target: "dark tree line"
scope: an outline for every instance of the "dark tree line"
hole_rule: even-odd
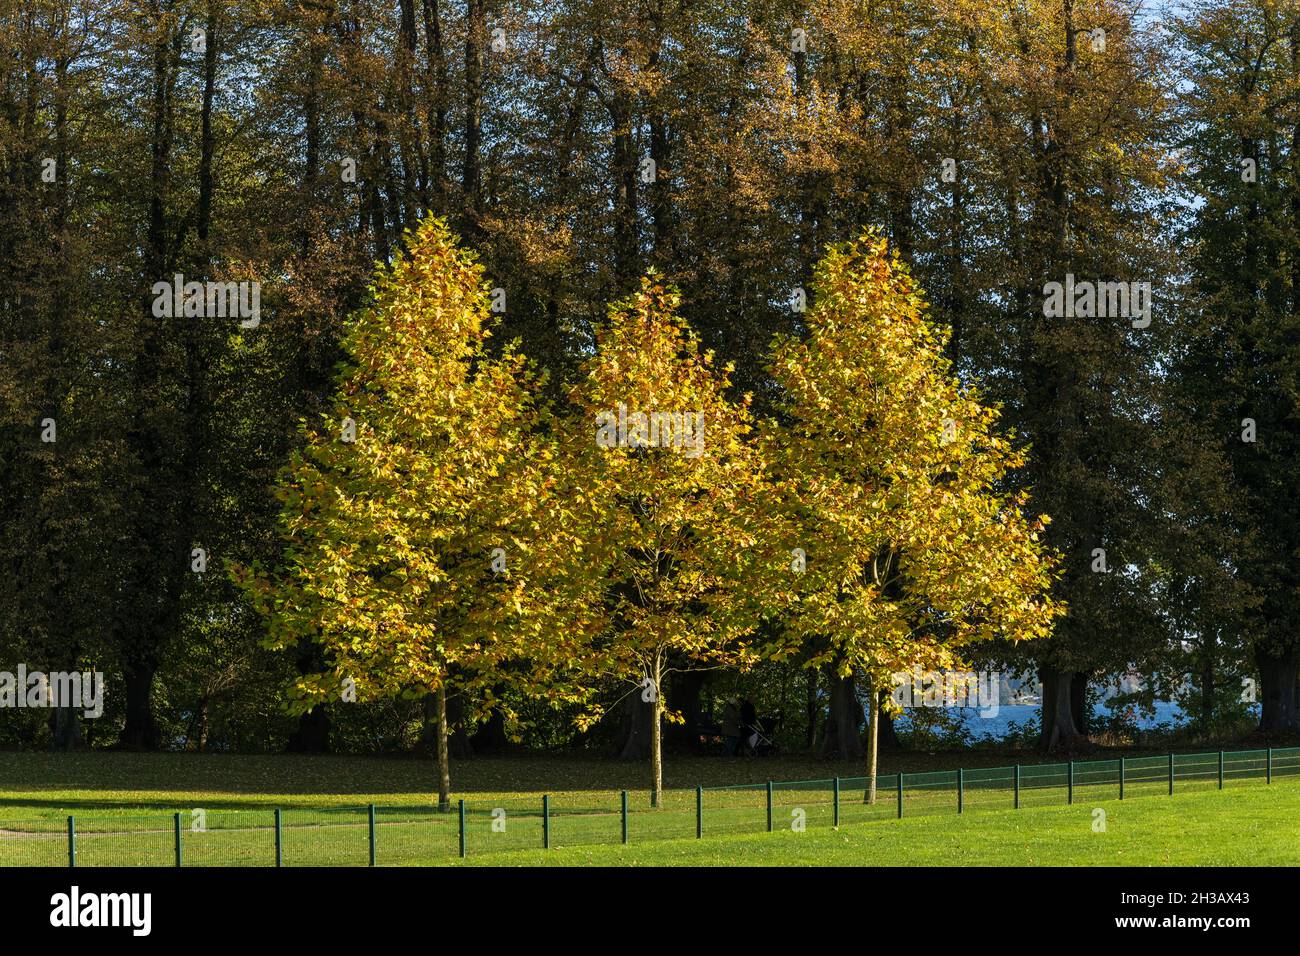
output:
[[[1071,607],[1051,640],[1028,655],[994,654],[983,664],[1037,671],[1043,683],[1043,743],[1065,747],[1085,732],[1087,684],[1136,667],[1156,694],[1185,680],[1187,709],[1208,728],[1240,715],[1242,678],[1258,680],[1264,731],[1300,731],[1300,514],[1293,477],[1300,462],[1300,14],[1288,3],[1199,0],[1177,18],[1112,0],[1037,0],[996,10],[974,0],[781,2],[449,0],[280,2],[11,0],[0,9],[0,665],[108,671],[110,731],[60,713],[51,726],[17,722],[5,743],[163,745],[324,748],[332,717],[322,708],[293,726],[276,709],[277,690],[293,672],[314,670],[311,648],[288,660],[260,648],[260,624],[223,574],[226,560],[274,559],[272,479],[285,460],[298,419],[323,407],[344,319],[364,302],[373,262],[389,259],[422,214],[444,215],[476,250],[504,298],[504,330],[560,384],[589,350],[591,324],[651,266],[681,285],[692,324],[763,408],[773,388],[763,366],[773,334],[800,330],[795,300],[823,246],[876,223],[913,267],[962,374],[980,380],[1032,453],[1025,479],[1065,565],[1056,595]],[[262,317],[254,329],[225,318],[157,319],[151,286],[180,272],[186,279],[261,282]],[[1069,275],[1100,282],[1151,282],[1155,304],[1148,327],[1118,316],[1047,317],[1043,285]],[[855,750],[859,686],[814,674],[806,697],[833,749]],[[377,726],[408,719],[394,711],[372,715]]]

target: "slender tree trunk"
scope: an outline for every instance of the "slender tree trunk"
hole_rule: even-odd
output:
[[[615,281],[620,295],[630,290],[638,280],[640,270],[639,259],[638,194],[637,182],[638,162],[634,153],[633,124],[633,108],[631,96],[622,89],[613,93],[610,111],[613,130],[612,175],[613,182]]]
[[[214,187],[213,162],[215,149],[212,116],[218,53],[217,18],[217,6],[214,0],[208,1],[205,25],[205,44],[201,117],[198,212],[197,219],[197,233],[200,244],[200,253],[206,261],[209,257],[209,251],[206,247],[210,231]]]
[[[65,405],[68,393],[66,367],[67,363],[65,333],[72,298],[57,277],[72,275],[67,234],[69,206],[68,56],[62,55],[56,60],[55,79],[56,198],[53,227],[54,259],[59,265],[51,274],[49,360],[44,392],[44,408],[56,415]],[[54,567],[47,567],[51,617],[49,625],[52,647],[65,654],[68,670],[77,670],[79,651],[69,619],[71,608],[66,592],[69,576],[65,545],[53,552]],[[60,701],[51,719],[55,750],[71,751],[82,743],[81,713],[73,701]],[[50,516],[47,512],[39,524],[51,541],[58,540],[49,523]],[[49,455],[57,460],[57,445],[49,445]]]
[[[655,177],[649,189],[649,203],[653,221],[653,251],[657,266],[663,268],[672,262],[672,212],[666,172],[669,164],[669,116],[655,103],[649,117],[649,139],[650,157],[654,163]],[[648,72],[657,72],[660,64],[664,25],[664,1],[658,0],[650,16],[656,43],[648,58],[647,66]]]
[[[439,687],[436,696],[436,704],[438,725],[437,732],[437,755],[439,779],[438,810],[444,813],[451,811],[451,790],[449,744],[449,726],[447,716],[447,695],[445,685]]]
[[[878,731],[880,708],[879,695],[873,686],[868,698],[868,718],[869,724],[867,754],[867,775],[868,779],[867,798],[867,804],[872,805],[876,804],[877,790],[878,746]]]
[[[205,696],[199,703],[196,709],[195,724],[192,734],[192,738],[196,752],[204,752],[206,748],[209,720],[209,699]]]
[[[307,85],[304,95],[303,108],[305,137],[303,195],[299,215],[301,219],[299,230],[299,254],[305,260],[311,251],[312,239],[310,221],[316,205],[319,176],[321,139],[320,88],[324,63],[324,44],[317,41],[314,31],[305,37],[310,46]],[[301,369],[306,359],[301,356],[298,360]]]
[[[662,693],[662,658],[657,654],[653,661],[652,678],[654,685],[654,698],[651,704],[653,711],[651,722],[651,761],[652,783],[652,806],[657,808],[662,807],[663,786],[662,743],[662,712],[663,708]]]
[[[816,177],[804,171],[799,177],[797,188],[799,192],[798,229],[797,235],[801,264],[800,284],[805,287],[809,284],[818,255],[819,210],[816,194]],[[806,50],[795,50],[791,56],[794,73],[794,91],[797,98],[798,121],[801,126],[807,122],[806,114],[810,92],[809,85],[809,73]],[[811,152],[811,144],[807,134],[800,136],[797,147],[802,162],[806,163]]]
[[[1202,665],[1200,697],[1200,718],[1203,729],[1207,730],[1212,726],[1214,717],[1215,671],[1214,664],[1217,651],[1217,634],[1211,630],[1205,637],[1202,649]]]
[[[805,742],[807,750],[812,751],[815,745],[819,711],[818,692],[818,671],[812,668],[807,669],[806,706],[806,723]]]
[[[168,627],[174,611],[183,552],[174,548],[174,485],[168,482],[168,442],[156,415],[164,340],[159,321],[152,314],[152,298],[146,295],[141,298],[141,318],[132,387],[135,417],[126,437],[144,478],[144,499],[150,503],[138,517],[138,538],[129,546],[131,584],[119,601],[119,632],[125,641],[123,668],[126,714],[118,743],[125,748],[155,749],[161,740],[152,709],[151,695],[160,644],[172,634]],[[145,263],[149,277],[166,277],[175,258],[169,239],[166,209],[170,188],[174,82],[180,42],[180,33],[165,28],[162,12],[155,4],[147,8],[155,34],[152,43],[152,127],[150,143],[150,178]]]
[[[650,189],[650,206],[653,218],[654,256],[661,268],[672,262],[672,209],[667,179],[665,173],[669,163],[669,136],[666,117],[656,113],[650,120],[650,156],[655,165],[655,177]]]
[[[472,240],[478,237],[481,209],[481,114],[483,93],[482,74],[482,45],[486,31],[485,0],[468,0],[467,7],[468,20],[465,47],[465,154],[462,185],[464,200],[464,233]]]
[[[1291,215],[1293,234],[1300,235],[1300,181],[1295,178],[1300,175],[1300,121],[1292,123],[1290,157],[1292,169],[1291,200]],[[1289,40],[1293,80],[1300,80],[1300,16],[1292,22]],[[1300,311],[1300,261],[1293,255],[1291,273],[1291,302],[1293,310]]]
[[[890,213],[890,233],[894,248],[901,256],[910,261],[913,255],[914,223],[915,218],[910,183],[894,178],[888,190],[888,198]],[[905,146],[904,155],[912,155],[911,145],[912,119],[908,97],[907,78],[910,63],[903,63],[894,67],[888,83],[890,104],[888,112],[891,138],[897,146],[900,142]]]
[[[951,329],[951,335],[947,346],[948,357],[955,362],[960,359],[962,351],[962,336],[964,329],[964,305],[967,286],[964,274],[964,259],[963,244],[965,219],[962,163],[966,157],[959,155],[963,139],[962,112],[954,108],[951,112],[951,131],[952,157],[956,162],[949,200],[949,219],[946,279],[948,286],[947,304],[948,310],[947,321]]]
[[[399,140],[399,151],[402,168],[402,223],[409,226],[416,218],[415,206],[427,196],[427,164],[415,106],[414,75],[417,52],[416,22],[414,0],[399,0],[399,42],[397,50],[397,88],[402,125]]]
[[[429,174],[432,204],[439,215],[446,215],[447,192],[446,147],[448,88],[448,67],[443,49],[441,17],[438,0],[422,0],[422,11],[426,50],[425,95],[426,124],[430,137],[431,169]]]

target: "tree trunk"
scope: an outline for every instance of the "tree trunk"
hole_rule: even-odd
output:
[[[1075,726],[1079,734],[1086,737],[1088,733],[1087,695],[1088,674],[1076,672],[1071,677],[1071,703]]]
[[[427,184],[428,166],[424,151],[415,104],[414,87],[414,73],[417,54],[416,22],[414,0],[399,0],[399,42],[397,50],[397,83],[401,117],[403,121],[398,142],[400,160],[402,165],[402,223],[409,226],[415,222],[418,201],[427,205]]]
[[[164,336],[160,322],[152,315],[152,296],[142,296],[137,350],[132,377],[133,418],[127,432],[127,444],[143,478],[140,498],[146,504],[136,516],[136,537],[123,549],[130,557],[129,586],[123,590],[116,609],[118,635],[123,642],[123,672],[127,714],[118,744],[127,749],[156,749],[161,740],[152,712],[152,686],[162,642],[171,637],[179,617],[180,568],[190,545],[177,542],[177,523],[190,517],[178,511],[176,474],[169,456],[170,436],[164,432],[161,388]],[[144,260],[148,276],[166,277],[175,259],[166,211],[170,188],[176,63],[179,58],[180,34],[164,28],[161,10],[150,7],[151,25],[157,32],[152,45],[152,99],[148,220]]]
[[[654,683],[654,698],[651,703],[652,710],[651,727],[652,806],[657,808],[662,807],[663,784],[662,779],[662,721],[661,716],[663,708],[662,693],[662,661],[657,655],[654,661],[651,677]]]
[[[964,322],[964,302],[968,287],[964,274],[964,255],[963,244],[965,221],[962,163],[966,157],[961,155],[960,147],[964,140],[961,109],[954,108],[950,112],[950,131],[951,155],[956,163],[949,201],[948,245],[946,254],[947,310],[946,321],[951,330],[947,350],[948,356],[955,364],[962,357]]]
[[[651,724],[653,709],[650,704],[642,701],[639,690],[627,696],[625,705],[627,717],[627,734],[619,756],[625,760],[644,760],[650,758],[651,748]]]
[[[1074,674],[1070,672],[1041,672],[1043,688],[1042,707],[1044,749],[1050,752],[1059,748],[1066,749],[1077,743],[1082,735],[1075,718],[1076,712],[1073,702]]]
[[[868,736],[867,769],[868,784],[867,789],[867,804],[872,805],[876,804],[877,788],[878,746],[878,735],[877,731],[881,709],[878,695],[873,688],[868,698],[868,719],[869,723]]]
[[[475,753],[491,755],[505,753],[509,748],[511,743],[505,727],[504,715],[498,711],[494,710],[485,722],[480,725],[475,733],[470,736],[468,740],[470,746]]]
[[[807,750],[811,752],[815,745],[818,720],[820,710],[818,698],[818,678],[819,672],[814,668],[807,669],[806,708],[806,721],[805,744]]]
[[[298,725],[286,743],[286,753],[328,753],[331,722],[327,705],[319,703],[316,707],[300,716]]]
[[[626,92],[619,90],[613,94],[610,109],[613,138],[612,163],[614,228],[613,232],[615,280],[619,296],[630,291],[638,281],[640,269],[639,260],[638,199],[637,179],[638,163],[634,153],[633,124],[633,108],[631,98]]]
[[[151,696],[156,663],[146,660],[137,662],[132,666],[124,670],[123,677],[126,701],[125,722],[119,738],[120,745],[127,749],[155,750],[161,743],[160,733],[153,716]]]
[[[863,754],[862,743],[859,730],[861,719],[861,708],[857,699],[855,682],[852,675],[841,677],[833,674],[830,678],[831,687],[828,729],[823,747],[823,752],[836,754],[843,759],[861,758]]]
[[[76,704],[64,703],[53,710],[50,721],[53,734],[54,750],[71,751],[77,748],[82,742],[82,735],[79,710]]]
[[[1300,659],[1294,646],[1278,652],[1256,647],[1255,656],[1260,676],[1261,710],[1260,730],[1266,732],[1287,732],[1300,730],[1300,714],[1297,710],[1297,680],[1300,675]]]
[[[881,707],[878,712],[880,717],[879,748],[894,751],[901,749],[901,745],[898,739],[896,730],[891,716]]]
[[[443,51],[441,18],[438,0],[422,0],[422,11],[426,50],[425,93],[426,126],[430,132],[431,169],[429,175],[432,194],[431,202],[437,214],[445,216],[447,201],[446,147],[448,88],[448,67]]]
[[[199,701],[197,706],[192,734],[192,740],[196,752],[205,752],[208,734],[210,701],[206,696]]]
[[[460,693],[448,695],[447,710],[449,728],[449,753],[453,759],[467,759],[473,757],[475,753],[470,737],[464,726],[464,696]],[[430,693],[424,697],[422,706],[423,716],[420,737],[424,751],[436,759],[438,722],[437,695]]]
[[[436,695],[436,705],[438,726],[437,731],[437,756],[439,780],[438,807],[439,812],[445,813],[450,811],[451,803],[450,799],[451,793],[449,744],[449,725],[447,715],[447,697],[445,685],[439,688]]]
[[[888,198],[890,221],[890,236],[893,249],[910,262],[913,253],[914,213],[910,184],[894,177],[888,189]],[[908,71],[911,67],[910,61],[892,67],[891,76],[887,82],[889,102],[888,116],[889,136],[896,144],[900,141],[906,141],[906,155],[912,155],[911,145],[912,121],[907,87]]]
[[[1214,717],[1215,671],[1214,665],[1217,649],[1217,635],[1213,630],[1205,635],[1202,647],[1202,658],[1200,700],[1200,719],[1203,729],[1207,730],[1212,726]]]
[[[328,753],[330,748],[329,740],[331,725],[329,705],[322,703],[300,715],[297,727],[287,740],[285,750],[290,753]],[[299,642],[296,652],[296,666],[298,673],[305,676],[324,669],[324,662],[320,646],[304,638]]]
[[[1293,230],[1300,230],[1300,187],[1296,178],[1300,173],[1300,121],[1292,124],[1290,151],[1290,160],[1292,180],[1290,189],[1291,195],[1291,224]],[[1300,80],[1300,18],[1296,18],[1291,25],[1289,43],[1291,56],[1293,80]],[[1292,300],[1291,304],[1293,312],[1300,311],[1300,260],[1293,256],[1291,270],[1291,288]]]
[[[483,93],[482,74],[482,45],[486,29],[486,19],[484,0],[467,0],[467,28],[465,48],[465,155],[462,184],[464,203],[464,233],[470,241],[478,240],[481,208],[481,113]]]
[[[198,212],[196,232],[201,245],[200,253],[206,261],[209,257],[207,246],[210,230],[214,188],[213,165],[215,147],[212,120],[212,109],[215,92],[218,48],[217,23],[217,7],[214,0],[208,0],[205,24],[206,37],[204,58],[201,118]]]
[[[684,718],[681,724],[673,724],[667,728],[665,735],[671,745],[682,746],[697,752],[701,751],[700,736],[700,727],[703,722],[701,698],[707,675],[702,671],[685,671],[675,673],[671,680],[674,702]]]
[[[304,132],[305,136],[303,194],[300,207],[299,254],[304,260],[309,256],[312,244],[311,218],[316,206],[320,166],[321,130],[320,89],[324,64],[324,44],[316,41],[314,31],[305,38],[310,47],[309,67],[303,101]],[[305,362],[305,358],[298,358],[300,369]]]

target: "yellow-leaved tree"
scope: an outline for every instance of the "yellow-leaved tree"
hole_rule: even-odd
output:
[[[675,670],[742,665],[752,658],[751,637],[762,609],[747,573],[763,550],[761,509],[755,507],[764,471],[753,439],[748,401],[727,398],[728,370],[717,367],[676,312],[680,295],[651,274],[635,294],[611,307],[607,324],[597,330],[595,354],[586,362],[569,396],[573,411],[564,424],[559,470],[565,490],[558,495],[580,514],[582,546],[568,565],[574,591],[583,589],[600,619],[583,656],[585,673],[618,677],[651,708],[650,749],[652,805],[663,805],[662,720],[676,717],[669,709],[664,679]]]
[[[346,353],[331,416],[313,425],[302,424],[303,444],[283,474],[276,492],[282,503],[283,566],[272,573],[237,567],[233,573],[267,619],[270,646],[289,650],[305,641],[318,643],[324,667],[297,680],[290,690],[291,705],[300,711],[324,701],[436,695],[439,808],[450,807],[447,696],[459,691],[481,708],[506,707],[497,690],[512,680],[559,705],[578,693],[547,679],[548,665],[566,650],[549,614],[563,589],[528,577],[527,568],[555,567],[554,548],[570,554],[563,520],[542,511],[548,501],[546,463],[553,445],[542,437],[548,415],[533,399],[536,382],[523,358],[510,347],[496,358],[485,352],[491,314],[482,269],[455,241],[443,221],[429,218],[408,236],[408,251],[376,275],[372,304],[353,319],[343,344]]]
[[[831,247],[816,269],[804,335],[777,339],[771,371],[782,390],[780,422],[768,424],[763,443],[777,478],[783,531],[805,557],[786,579],[786,628],[763,652],[778,659],[805,656],[807,667],[834,665],[840,676],[861,675],[869,681],[868,791],[874,801],[878,714],[893,676],[913,669],[942,670],[963,666],[962,651],[974,642],[997,639],[1015,642],[1047,636],[1060,609],[1048,595],[1054,560],[1037,538],[1048,517],[1028,515],[1026,495],[1004,493],[1001,479],[1023,459],[994,428],[999,413],[958,381],[943,351],[947,333],[928,322],[923,299],[902,262],[889,254],[886,241],[869,231],[856,241]]]

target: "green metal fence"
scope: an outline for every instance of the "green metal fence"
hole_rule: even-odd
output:
[[[870,801],[865,776],[665,791],[662,807],[652,808],[648,791],[612,792],[488,801],[460,801],[445,813],[430,807],[366,806],[312,809],[216,809],[133,816],[84,814],[58,819],[0,821],[0,866],[353,866],[420,865],[506,850],[640,842],[733,833],[754,833],[850,825],[899,817],[1069,804],[1077,802],[1169,795],[1300,774],[1300,747],[1245,751],[1183,754],[878,776],[875,802]]]

